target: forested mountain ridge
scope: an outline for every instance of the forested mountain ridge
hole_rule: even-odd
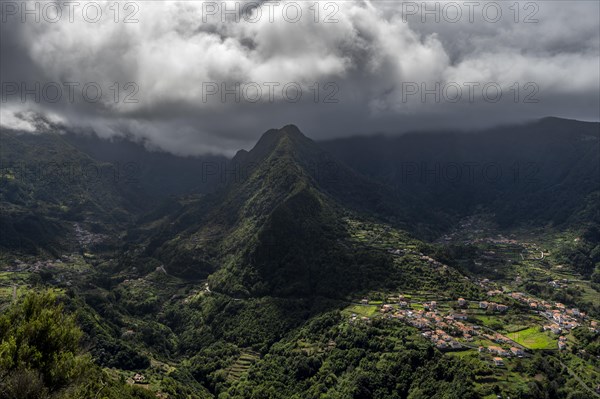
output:
[[[391,203],[387,203],[385,187],[364,178],[332,159],[294,126],[290,125],[280,129],[274,129],[266,132],[251,151],[239,151],[228,166],[233,172],[224,189],[209,196],[188,201],[171,214],[158,215],[162,220],[149,222],[150,237],[144,254],[162,259],[171,274],[203,277],[211,271],[217,272],[208,279],[212,288],[236,295],[263,295],[267,294],[288,295],[339,295],[358,288],[372,280],[369,276],[374,266],[386,264],[383,256],[365,253],[359,257],[350,246],[343,243],[349,236],[343,219],[345,215],[364,212],[375,215]],[[149,237],[143,226],[134,235]],[[384,267],[379,274],[386,275]]]
[[[48,133],[38,135],[22,134],[11,131],[1,131],[0,136],[0,183],[1,229],[0,246],[6,250],[31,254],[49,252],[56,255],[66,251],[83,235],[115,233],[133,221],[136,214],[141,211],[141,201],[135,201],[136,172],[128,168],[97,161],[65,141],[61,135]],[[74,223],[80,225],[82,233],[77,232]]]
[[[400,192],[409,191],[414,195],[405,199],[410,203],[415,199],[431,210],[441,209],[450,214],[454,212],[466,216],[481,207],[495,213],[498,224],[508,227],[530,223],[541,225],[548,223],[559,226],[580,223],[576,216],[589,204],[592,193],[600,191],[600,123],[586,122],[556,118],[544,118],[533,122],[502,126],[481,131],[461,132],[428,132],[410,133],[394,136],[355,137],[321,142],[323,148],[356,170]]]

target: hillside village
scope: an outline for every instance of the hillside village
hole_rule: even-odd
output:
[[[414,327],[439,350],[445,351],[476,350],[481,354],[489,354],[491,363],[499,367],[504,365],[505,358],[530,356],[532,348],[517,342],[518,331],[509,335],[500,333],[482,323],[476,315],[503,315],[509,311],[510,305],[498,302],[498,298],[503,298],[508,302],[521,305],[514,311],[535,314],[543,317],[548,323],[534,326],[541,334],[547,331],[556,337],[552,340],[556,346],[547,349],[562,351],[568,348],[568,336],[572,330],[578,327],[584,327],[600,333],[600,324],[595,320],[589,319],[585,313],[575,308],[567,308],[563,303],[543,301],[521,292],[507,292],[496,289],[488,289],[487,296],[496,300],[472,301],[457,297],[454,301],[440,300],[425,301],[414,299],[412,295],[404,294],[388,297],[386,303],[371,302],[367,297],[360,300],[360,306],[377,306],[378,310],[372,317],[381,317],[401,321]],[[351,313],[350,322],[370,322],[371,317],[366,316],[359,317],[356,313]],[[483,287],[491,288],[489,280],[482,280],[478,283]]]

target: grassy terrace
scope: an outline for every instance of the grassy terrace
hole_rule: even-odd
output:
[[[360,317],[371,317],[378,313],[380,305],[361,305],[355,304],[357,305],[352,305],[344,309],[344,316],[350,316],[353,312]]]
[[[534,326],[515,332],[507,334],[509,338],[529,349],[557,349],[557,339],[552,337],[550,332],[540,332],[538,327]]]

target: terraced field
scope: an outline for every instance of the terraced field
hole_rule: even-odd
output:
[[[239,358],[235,361],[233,365],[228,368],[227,379],[231,381],[235,381],[239,380],[242,375],[247,372],[250,367],[258,360],[260,356],[259,353],[248,349],[244,349],[241,354]]]

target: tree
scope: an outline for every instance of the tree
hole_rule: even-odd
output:
[[[82,333],[76,324],[73,316],[66,314],[57,294],[51,291],[46,291],[39,293],[33,292],[29,294],[21,301],[11,305],[5,313],[0,316],[0,376],[2,381],[13,381],[12,387],[20,386],[16,381],[35,380],[37,374],[50,393],[67,385],[81,373],[91,362],[89,356],[79,354],[79,343]],[[8,384],[2,384],[2,391],[9,389]]]

